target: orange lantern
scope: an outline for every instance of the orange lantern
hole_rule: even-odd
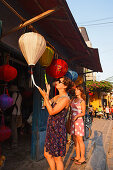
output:
[[[78,76],[77,80],[75,82],[76,85],[82,84],[83,82],[83,77],[82,76]]]

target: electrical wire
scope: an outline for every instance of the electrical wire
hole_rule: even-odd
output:
[[[86,23],[96,22],[104,20],[113,19],[113,17],[106,17],[108,18],[104,18],[95,20],[85,21],[81,23],[78,24],[85,24],[83,23],[87,24]]]
[[[95,24],[91,24],[81,25],[82,26],[91,26],[102,25],[109,24],[113,24],[113,20],[112,22],[108,22]]]

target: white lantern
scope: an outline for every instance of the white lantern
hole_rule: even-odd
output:
[[[40,58],[44,52],[46,48],[46,42],[43,36],[37,33],[31,32],[30,32],[23,34],[19,39],[19,45],[23,55],[28,64],[29,65],[33,65],[31,66],[35,65]]]

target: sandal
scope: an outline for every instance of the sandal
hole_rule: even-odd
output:
[[[77,161],[79,160],[75,159],[75,157],[73,157],[69,158],[73,161]]]
[[[75,164],[80,165],[82,165],[86,163],[86,161],[81,162],[77,161],[75,161]]]

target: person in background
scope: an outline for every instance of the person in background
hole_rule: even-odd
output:
[[[99,106],[98,111],[98,112],[102,112],[102,110],[101,106]]]
[[[111,110],[112,119],[113,121],[113,106],[112,104],[110,111]]]
[[[85,96],[83,87],[80,85],[79,85],[75,87],[75,93],[76,97],[71,101],[72,119],[71,126],[71,134],[73,137],[74,142],[75,146],[76,153],[76,157],[72,158],[74,157],[70,158],[75,161],[75,163],[80,165],[84,163],[86,163],[85,160],[85,145],[83,140],[84,132],[84,127],[83,116],[85,116],[86,105],[85,104]]]
[[[13,99],[13,103],[14,107],[12,112],[11,125],[12,135],[11,148],[17,148],[18,144],[18,130],[17,130],[22,124],[22,117],[21,110],[22,96],[17,86],[15,85],[11,85],[11,88],[10,86],[9,90],[11,93],[11,95]]]
[[[102,110],[102,108],[99,104],[98,113],[99,118],[103,118],[104,114]]]
[[[89,114],[91,118],[92,122],[93,120],[93,108],[91,104],[89,107]]]
[[[96,107],[95,113],[95,117],[97,117],[98,109]]]
[[[50,100],[49,101],[49,97],[50,85],[46,84],[47,92],[47,93],[43,90],[40,87],[39,90],[44,99],[44,107],[45,105],[47,109],[49,114],[47,124],[46,135],[44,151],[44,155],[48,162],[50,166],[51,170],[55,170],[55,166],[57,169],[58,170],[64,170],[64,167],[62,157],[65,156],[66,150],[66,133],[65,120],[68,110],[69,105],[70,103],[70,99],[67,92],[72,88],[72,83],[70,79],[66,77],[61,77],[63,78],[60,78],[55,82],[57,90],[59,91],[59,94],[54,97]]]
[[[109,119],[109,117],[110,109],[108,105],[107,105],[105,109],[105,112],[107,116],[107,119]]]

